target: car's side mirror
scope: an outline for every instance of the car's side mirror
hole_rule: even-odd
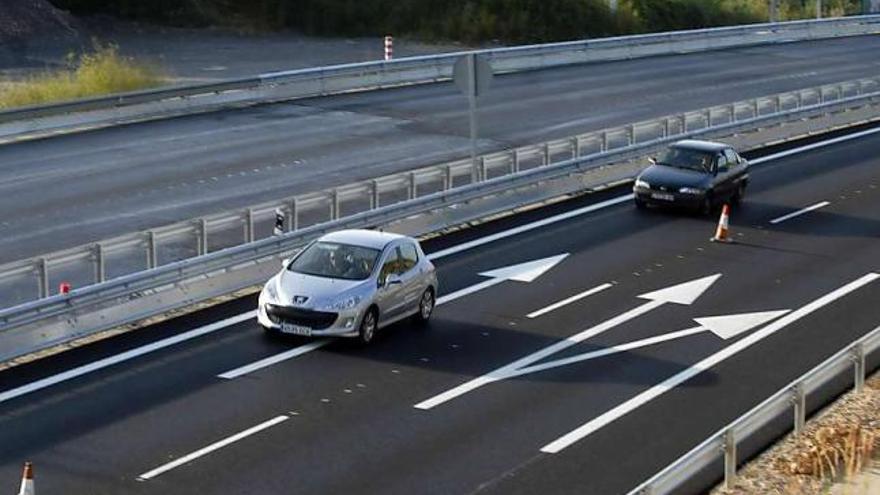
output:
[[[282,268],[285,269],[287,268],[291,261],[291,258],[283,258],[281,262]]]
[[[648,160],[652,165],[656,165],[657,164],[657,160],[656,157],[649,157]]]

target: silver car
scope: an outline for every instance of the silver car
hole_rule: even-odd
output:
[[[284,262],[282,270],[267,282],[259,297],[258,321],[268,332],[305,336],[332,336],[355,337],[364,343],[370,343],[378,329],[411,316],[423,323],[429,319],[434,308],[437,289],[436,269],[427,258],[416,240],[402,235],[365,230],[347,230],[328,234],[311,243],[293,258]]]

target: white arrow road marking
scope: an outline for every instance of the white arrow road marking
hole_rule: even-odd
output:
[[[565,253],[559,255],[491,270],[478,274],[490,278],[490,279],[441,297],[436,300],[436,307],[507,281],[532,282],[566,258],[569,254]],[[268,367],[303,355],[325,346],[335,339],[326,339],[309,343],[217,375],[219,378],[231,380]]]
[[[599,324],[517,360],[511,363],[419,403],[413,407],[420,409],[427,410],[437,406],[490,383],[505,379],[518,370],[638,317],[668,303],[672,303],[689,305],[716,281],[722,274],[717,274],[639,296],[650,301],[635,308]]]
[[[159,467],[142,474],[137,477],[137,481],[145,481],[156,477],[164,473],[231,444],[285,421],[290,417],[286,415],[280,415],[272,419],[226,438]]]
[[[770,221],[771,224],[778,224],[785,221],[802,215],[807,213],[824,207],[830,205],[830,202],[826,201],[823,201],[807,207],[791,213],[786,215],[781,216]]]
[[[827,294],[799,309],[786,315],[756,332],[734,343],[722,350],[702,360],[691,367],[677,374],[588,422],[567,434],[541,448],[542,453],[557,453],[659,396],[742,351],[765,338],[858,289],[880,278],[877,273],[870,273],[850,283]]]
[[[478,274],[491,279],[443,296],[437,299],[436,305],[442,305],[507,281],[514,281],[530,283],[552,268],[568,256],[568,252],[559,255],[483,272]]]
[[[560,367],[644,347],[709,331],[726,340],[752,329],[788,313],[790,309],[765,312],[720,316],[695,319],[701,326],[669,333],[607,348],[522,368],[511,374],[508,378],[516,377]]]

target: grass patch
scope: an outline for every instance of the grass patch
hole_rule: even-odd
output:
[[[0,85],[0,108],[11,108],[92,97],[153,87],[160,85],[165,81],[161,71],[155,66],[138,62],[133,59],[120,55],[115,45],[96,45],[94,52],[77,57],[70,55],[70,69],[43,73],[4,87]]]

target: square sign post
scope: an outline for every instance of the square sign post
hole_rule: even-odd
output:
[[[478,98],[488,92],[493,76],[492,68],[485,56],[471,53],[459,58],[455,63],[453,69],[453,80],[458,89],[468,97],[469,105],[471,152],[472,174],[472,183],[482,180],[477,159],[477,138],[478,134],[477,103]]]

